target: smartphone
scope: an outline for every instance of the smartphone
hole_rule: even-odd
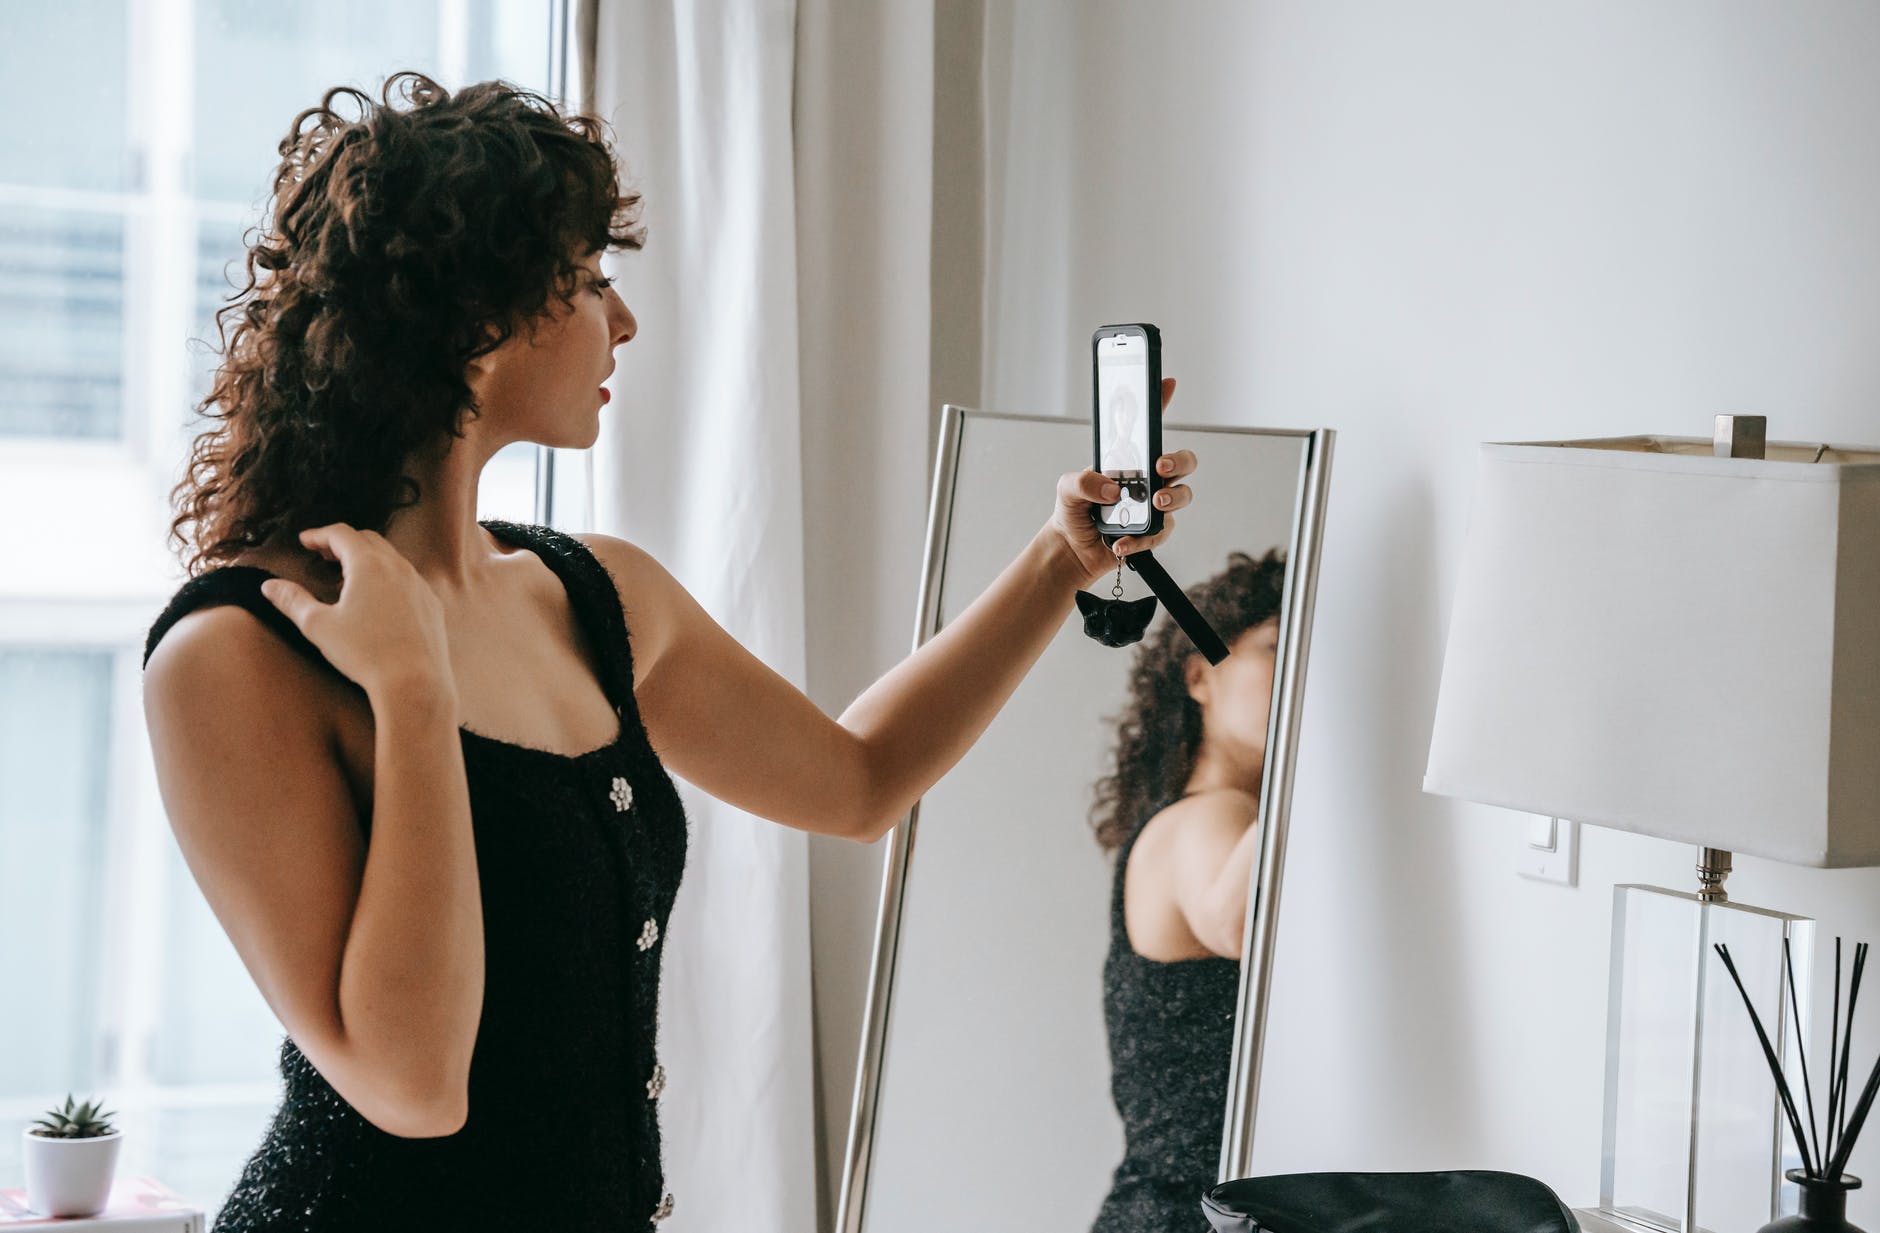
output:
[[[1159,331],[1150,323],[1106,325],[1093,333],[1093,423],[1095,456],[1094,469],[1118,483],[1124,492],[1114,504],[1095,506],[1092,517],[1100,534],[1108,538],[1156,535],[1162,528],[1162,514],[1151,501],[1160,486],[1152,464],[1161,454],[1161,347]]]

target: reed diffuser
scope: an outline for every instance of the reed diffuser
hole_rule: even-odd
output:
[[[1861,1233],[1846,1220],[1846,1194],[1861,1185],[1860,1179],[1845,1172],[1850,1152],[1880,1090],[1880,1058],[1850,1114],[1848,1109],[1849,1067],[1854,1013],[1869,943],[1856,944],[1848,988],[1844,1028],[1841,1015],[1842,948],[1839,936],[1835,948],[1834,1007],[1829,1040],[1830,1051],[1825,1116],[1818,1122],[1801,1028],[1792,954],[1786,937],[1783,944],[1787,983],[1802,1073],[1806,1126],[1776,1051],[1724,943],[1715,946],[1747,1009],[1776,1086],[1780,1103],[1804,1166],[1784,1174],[1800,1191],[1799,1212],[1765,1225],[1760,1233]]]

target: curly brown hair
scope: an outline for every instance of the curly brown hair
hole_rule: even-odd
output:
[[[1154,810],[1180,794],[1192,772],[1203,736],[1202,708],[1188,693],[1184,666],[1194,652],[1180,626],[1166,616],[1138,649],[1132,668],[1126,710],[1110,720],[1115,724],[1114,772],[1098,780],[1089,819],[1100,847],[1112,854],[1132,836]],[[1285,578],[1285,556],[1277,547],[1257,560],[1245,552],[1230,552],[1225,570],[1185,590],[1186,595],[1215,631],[1230,645],[1244,632],[1280,616]]]
[[[555,299],[566,305],[576,289],[580,261],[599,249],[641,247],[637,193],[623,194],[606,124],[596,117],[564,113],[544,97],[496,80],[450,92],[424,74],[406,71],[387,77],[377,101],[355,88],[335,87],[296,117],[282,140],[264,221],[246,235],[245,282],[216,314],[220,359],[210,392],[196,409],[214,423],[195,438],[183,479],[173,488],[171,537],[191,574],[283,535],[338,521],[381,532],[394,511],[418,501],[419,485],[402,471],[413,451],[462,434],[463,417],[479,413],[465,376],[467,363],[533,327]]]

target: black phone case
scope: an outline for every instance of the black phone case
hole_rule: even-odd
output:
[[[1146,527],[1126,529],[1107,526],[1100,521],[1097,509],[1092,508],[1092,521],[1103,538],[1112,540],[1128,536],[1151,537],[1162,530],[1162,511],[1154,505],[1154,496],[1163,487],[1157,465],[1162,454],[1161,344],[1159,331],[1155,325],[1146,322],[1103,326],[1093,333],[1091,345],[1093,469],[1101,472],[1102,451],[1100,393],[1098,386],[1097,346],[1101,339],[1118,333],[1142,336],[1148,344],[1148,436],[1149,448],[1148,471],[1148,518]]]

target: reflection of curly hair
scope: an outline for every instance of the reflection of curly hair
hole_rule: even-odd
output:
[[[173,490],[172,542],[193,550],[190,573],[281,534],[338,521],[381,531],[393,511],[418,500],[418,485],[401,471],[412,451],[461,432],[462,415],[478,412],[465,378],[467,362],[496,348],[575,290],[579,259],[599,247],[640,248],[636,194],[620,195],[617,169],[604,124],[592,116],[563,114],[549,100],[495,80],[449,92],[421,73],[403,72],[386,79],[379,102],[358,90],[338,86],[296,117],[282,143],[266,219],[248,238],[246,282],[217,313],[221,362],[200,412],[218,422],[196,437],[184,478]],[[348,119],[335,108],[342,96],[359,115]]]
[[[1188,695],[1185,662],[1195,652],[1176,622],[1165,617],[1136,653],[1129,685],[1129,704],[1116,722],[1115,772],[1098,780],[1089,818],[1098,842],[1106,852],[1114,852],[1146,821],[1150,811],[1180,794],[1192,772],[1203,734],[1202,708]],[[1244,632],[1279,616],[1285,576],[1285,556],[1277,547],[1258,559],[1238,551],[1230,553],[1225,570],[1185,591],[1189,599],[1224,641],[1230,644]]]

